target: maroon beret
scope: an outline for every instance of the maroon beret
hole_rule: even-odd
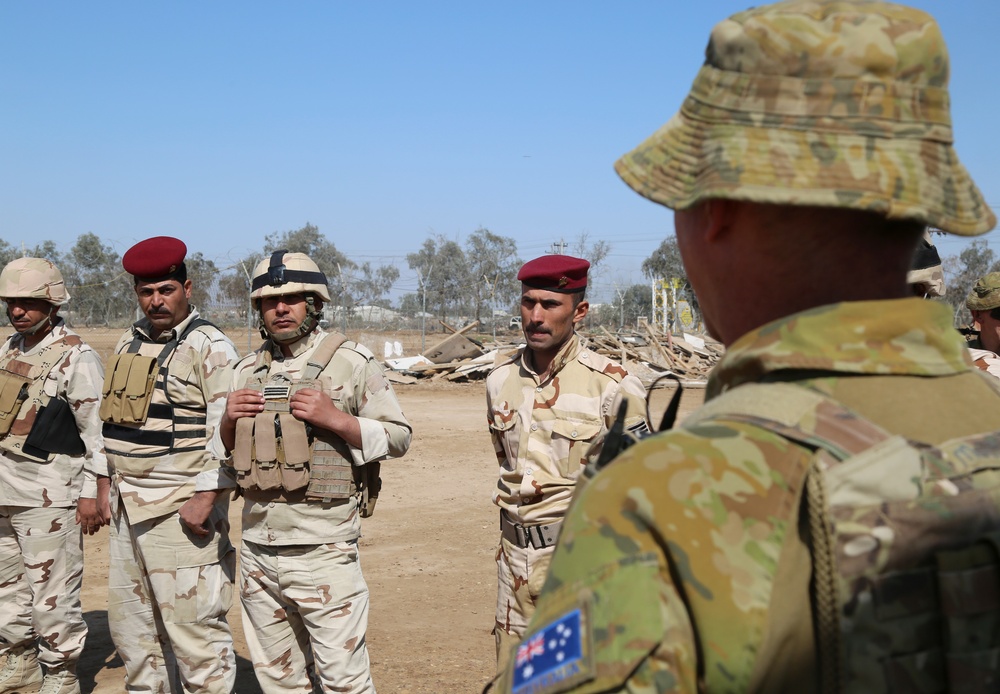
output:
[[[587,284],[587,274],[590,264],[587,260],[564,255],[546,255],[527,262],[521,268],[517,276],[520,281],[528,287],[563,293],[575,293],[585,291]]]
[[[126,251],[122,259],[123,268],[138,280],[151,281],[160,281],[177,277],[182,271],[186,277],[186,269],[183,264],[187,249],[183,241],[173,237],[163,236],[157,236],[139,242]]]

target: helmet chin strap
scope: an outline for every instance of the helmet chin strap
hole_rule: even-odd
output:
[[[322,314],[315,306],[315,298],[313,294],[309,294],[305,297],[307,305],[307,315],[300,325],[293,330],[277,333],[268,333],[264,325],[263,315],[260,309],[261,304],[258,299],[258,328],[263,339],[270,339],[275,342],[283,344],[294,342],[311,333],[319,324]]]
[[[41,319],[35,324],[19,333],[23,336],[29,337],[34,335],[51,323],[54,314],[56,309],[55,305],[50,305],[50,310],[43,319]],[[7,313],[8,320],[12,321],[9,309],[8,308]]]

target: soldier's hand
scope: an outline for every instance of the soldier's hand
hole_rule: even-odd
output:
[[[265,401],[261,392],[250,389],[240,389],[229,393],[226,400],[226,407],[221,418],[219,432],[223,444],[229,452],[235,445],[236,420],[242,418],[255,416],[264,410]]]
[[[182,521],[193,534],[200,536],[209,535],[209,530],[205,524],[220,493],[218,490],[196,492],[179,510],[179,514]]]
[[[110,492],[111,482],[109,477],[98,476],[97,481],[97,496],[96,501],[97,507],[97,511],[105,525],[111,524]]]
[[[250,389],[242,389],[231,392],[227,397],[226,406],[224,417],[232,421],[245,417],[255,416],[264,410],[265,401],[263,395],[258,391]]]
[[[96,534],[99,530],[106,522],[101,516],[98,509],[98,503],[97,499],[91,498],[79,498],[76,513],[76,523],[81,526],[82,532],[88,535]]]
[[[336,420],[338,414],[342,415],[329,396],[319,390],[311,389],[300,389],[291,396],[289,403],[291,414],[298,419],[309,423],[321,428],[333,431],[335,430],[332,425]]]
[[[360,426],[356,417],[339,409],[328,395],[318,390],[312,389],[302,389],[293,394],[289,402],[291,414],[298,419],[309,423],[316,427],[333,433],[340,437],[350,445],[356,448],[362,447]]]

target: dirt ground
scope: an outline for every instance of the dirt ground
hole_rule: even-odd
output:
[[[478,693],[493,673],[495,658],[492,630],[496,585],[494,552],[498,539],[498,512],[489,500],[498,472],[485,424],[485,387],[482,381],[464,384],[421,381],[414,385],[395,387],[415,435],[407,456],[382,465],[383,490],[374,516],[364,521],[360,555],[372,597],[368,638],[374,683],[382,694]],[[85,565],[83,605],[90,631],[79,671],[83,693],[117,694],[123,691],[124,668],[113,647],[107,625],[108,536],[105,528],[99,535],[85,538]],[[238,669],[236,694],[260,693],[248,657],[237,598],[228,616],[236,642]],[[703,389],[687,389],[682,405],[682,415],[702,403]],[[657,389],[652,398],[653,420],[658,422],[670,391]],[[235,501],[231,510],[233,543],[239,547],[241,501]]]

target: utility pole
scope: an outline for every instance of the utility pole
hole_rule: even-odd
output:
[[[566,243],[563,238],[557,242],[553,242],[547,254],[556,254],[560,255],[565,254],[566,247]]]
[[[240,266],[243,270],[247,281],[248,301],[247,314],[247,326],[248,330],[247,334],[248,342],[248,353],[252,352],[252,328],[253,302],[251,297],[252,291],[252,280],[245,266],[245,261],[241,260],[240,262]]]

